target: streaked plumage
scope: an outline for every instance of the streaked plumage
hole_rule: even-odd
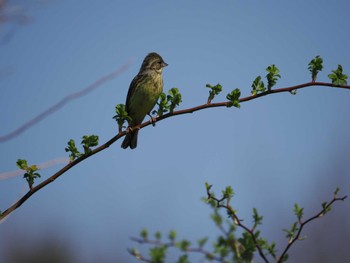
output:
[[[129,127],[133,127],[141,124],[147,114],[149,114],[155,105],[159,97],[163,90],[162,68],[168,65],[164,62],[161,56],[153,52],[146,56],[138,73],[132,81],[129,88],[126,101],[126,110],[131,118],[132,119],[129,123]],[[138,129],[135,129],[126,135],[121,147],[125,149],[129,147],[133,149],[137,147],[137,143]]]

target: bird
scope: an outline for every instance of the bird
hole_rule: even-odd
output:
[[[163,86],[162,71],[164,67],[168,66],[160,55],[154,52],[150,52],[144,59],[139,71],[130,84],[126,100],[125,109],[130,119],[128,122],[128,131],[121,145],[122,149],[127,149],[129,147],[134,150],[137,147],[138,129],[133,129],[131,128],[141,124],[144,119],[147,115],[151,116],[150,113],[156,104],[160,95],[163,91]],[[151,120],[153,121],[152,116]]]

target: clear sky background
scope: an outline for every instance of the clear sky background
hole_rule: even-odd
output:
[[[305,216],[309,217],[319,211],[322,202],[332,199],[333,192],[338,185],[342,194],[350,194],[349,165],[350,147],[350,91],[323,87],[313,87],[298,91],[297,95],[278,94],[243,103],[240,108],[216,108],[171,118],[140,131],[138,148],[134,151],[120,149],[120,140],[106,150],[81,163],[32,197],[0,225],[0,262],[13,263],[15,256],[45,249],[72,257],[74,262],[138,262],[128,254],[127,249],[136,246],[147,255],[147,249],[130,241],[142,228],[167,233],[172,229],[178,230],[178,237],[194,241],[207,235],[213,243],[219,232],[209,218],[212,210],[199,199],[205,195],[204,182],[210,182],[217,193],[230,184],[237,193],[232,202],[240,217],[249,226],[254,206],[265,217],[261,233],[270,241],[276,241],[280,250],[286,245],[284,228],[289,228],[295,219],[292,210],[295,203],[305,207]],[[348,0],[326,1],[233,1],[58,1],[9,1],[11,14],[25,14],[30,20],[23,26],[12,21],[0,25],[0,136],[10,132],[70,94],[78,91],[128,62],[133,61],[125,72],[87,95],[69,104],[19,136],[0,145],[0,172],[14,171],[19,157],[33,164],[68,156],[64,150],[69,139],[80,142],[82,135],[98,134],[102,144],[117,134],[117,126],[113,118],[115,104],[124,103],[130,82],[137,73],[145,54],[157,51],[169,65],[163,72],[164,89],[179,88],[183,97],[182,109],[206,103],[208,93],[205,84],[223,84],[223,91],[214,101],[225,101],[226,94],[235,88],[240,88],[244,97],[249,95],[252,81],[259,75],[266,76],[266,66],[276,64],[282,76],[276,87],[285,87],[311,81],[306,65],[318,54],[324,59],[324,69],[319,75],[319,81],[328,81],[327,75],[341,63],[345,73],[350,74],[350,4]],[[290,250],[290,262],[350,262],[347,245],[350,241],[350,206],[348,201],[336,204],[329,215],[312,223],[305,230],[306,240],[298,243]],[[4,210],[27,192],[27,183],[20,175],[0,181],[0,209]],[[41,171],[42,181],[61,168],[62,164]],[[204,262],[195,256],[192,262]],[[173,253],[168,262],[174,262]]]

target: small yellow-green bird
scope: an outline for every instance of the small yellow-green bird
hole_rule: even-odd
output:
[[[154,106],[156,105],[157,101],[163,90],[162,69],[168,65],[159,54],[152,52],[145,57],[138,74],[134,78],[131,83],[128,92],[126,100],[126,111],[131,119],[129,122],[129,128],[136,126],[141,124],[147,114],[149,115]],[[129,147],[133,149],[137,147],[137,138],[139,129],[135,129],[129,131],[120,147],[125,149]]]

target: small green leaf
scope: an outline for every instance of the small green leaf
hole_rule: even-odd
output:
[[[208,184],[210,183],[205,182],[205,186],[207,191],[211,191],[210,190],[212,186],[213,185]]]
[[[284,254],[284,255],[280,260],[280,262],[286,262],[288,260],[289,256],[288,254]]]
[[[170,107],[170,105],[167,99],[167,97],[165,93],[162,93],[159,98],[158,103],[157,101],[158,109],[159,110],[156,110],[152,111],[152,113],[157,115],[160,116],[164,115],[164,113],[168,112]]]
[[[186,255],[181,255],[178,260],[177,263],[189,263],[188,258],[189,257],[185,254]]]
[[[155,233],[155,237],[157,241],[158,239],[158,242],[161,238],[161,233],[162,232],[158,231]]]
[[[253,229],[255,229],[258,225],[262,224],[262,222],[263,216],[260,216],[258,213],[257,209],[255,208],[253,208],[253,216],[254,224]]]
[[[266,77],[268,81],[268,85],[267,87],[269,91],[270,91],[272,87],[276,84],[278,79],[282,77],[281,76],[279,73],[279,69],[273,64],[266,68],[266,70],[268,73],[266,76]]]
[[[17,167],[23,170],[27,170],[28,166],[27,161],[23,159],[18,159],[16,163]]]
[[[166,253],[167,247],[165,246],[158,246],[160,247],[155,247],[150,249],[150,253],[149,253],[152,260],[150,261],[153,263],[161,263],[165,262]]]
[[[297,231],[299,230],[298,226],[298,222],[295,222],[295,224],[294,222],[289,230],[287,229],[282,230],[285,232],[286,232],[286,239],[287,237],[290,243],[291,241],[294,237],[295,236]]]
[[[142,229],[140,233],[140,237],[142,237],[144,239],[148,239],[148,230],[146,229]]]
[[[16,163],[17,166],[22,170],[26,171],[26,172],[23,176],[23,178],[25,178],[28,184],[31,190],[34,183],[34,180],[41,177],[39,173],[35,172],[39,170],[40,169],[36,166],[38,165],[28,165],[27,161],[23,159],[18,159]]]
[[[308,65],[309,66],[308,68],[312,76],[312,81],[315,82],[317,77],[318,72],[322,70],[323,68],[323,60],[319,55],[312,59]]]
[[[339,187],[337,187],[334,193],[334,197],[335,195],[336,197],[339,192],[340,191]]]
[[[183,251],[187,251],[189,247],[191,244],[188,240],[182,240],[182,241],[177,243],[176,246]]]
[[[179,106],[182,101],[182,96],[178,89],[177,88],[173,88],[168,91],[167,99],[170,103],[169,109],[171,113],[172,112],[173,112],[176,107]]]
[[[168,238],[171,240],[169,241],[174,241],[176,238],[176,232],[173,230],[171,230],[168,236]]]
[[[206,84],[206,87],[210,89],[208,98],[208,102],[207,102],[208,104],[211,103],[211,102],[217,94],[218,95],[222,90],[222,87],[219,83],[214,86],[210,85],[211,84]]]
[[[158,107],[158,110],[155,110],[151,112],[154,114],[158,114],[156,115],[160,116],[164,115],[167,111],[173,112],[176,107],[179,106],[182,101],[182,96],[178,89],[177,88],[173,88],[168,91],[169,96],[164,93],[161,94],[157,103]]]
[[[267,248],[268,251],[270,255],[273,255],[271,256],[276,257],[277,249],[276,251],[276,246],[275,242],[272,242]]]
[[[131,118],[128,114],[126,110],[126,108],[124,104],[117,104],[115,108],[116,115],[112,118],[115,119],[117,121],[119,130],[120,131],[126,126],[123,126],[125,121],[131,122]]]
[[[303,212],[304,208],[300,208],[297,203],[296,205],[295,203],[294,207],[294,211],[293,209],[295,215],[297,216],[299,222],[300,222],[303,215]]]
[[[229,101],[227,105],[227,107],[231,107],[233,106],[239,108],[240,108],[240,103],[239,98],[241,94],[241,93],[240,89],[237,88],[234,90],[225,97],[229,100]]]
[[[94,147],[98,145],[98,141],[99,137],[96,135],[86,135],[82,137],[82,141],[81,143],[83,146],[84,150],[84,154],[87,154],[91,152],[91,147]]]
[[[251,94],[254,96],[258,94],[259,93],[265,92],[266,90],[264,82],[261,80],[261,76],[258,76],[253,82],[251,86],[252,87]]]
[[[343,70],[341,65],[338,65],[338,66],[337,70],[333,70],[331,74],[328,75],[328,76],[331,80],[333,85],[346,85],[347,83],[348,76],[344,74],[343,75]]]
[[[80,157],[82,155],[78,150],[75,144],[75,141],[72,139],[68,141],[68,147],[65,148],[66,153],[67,152],[70,152],[69,158],[70,156],[70,161],[76,160],[75,159]]]

